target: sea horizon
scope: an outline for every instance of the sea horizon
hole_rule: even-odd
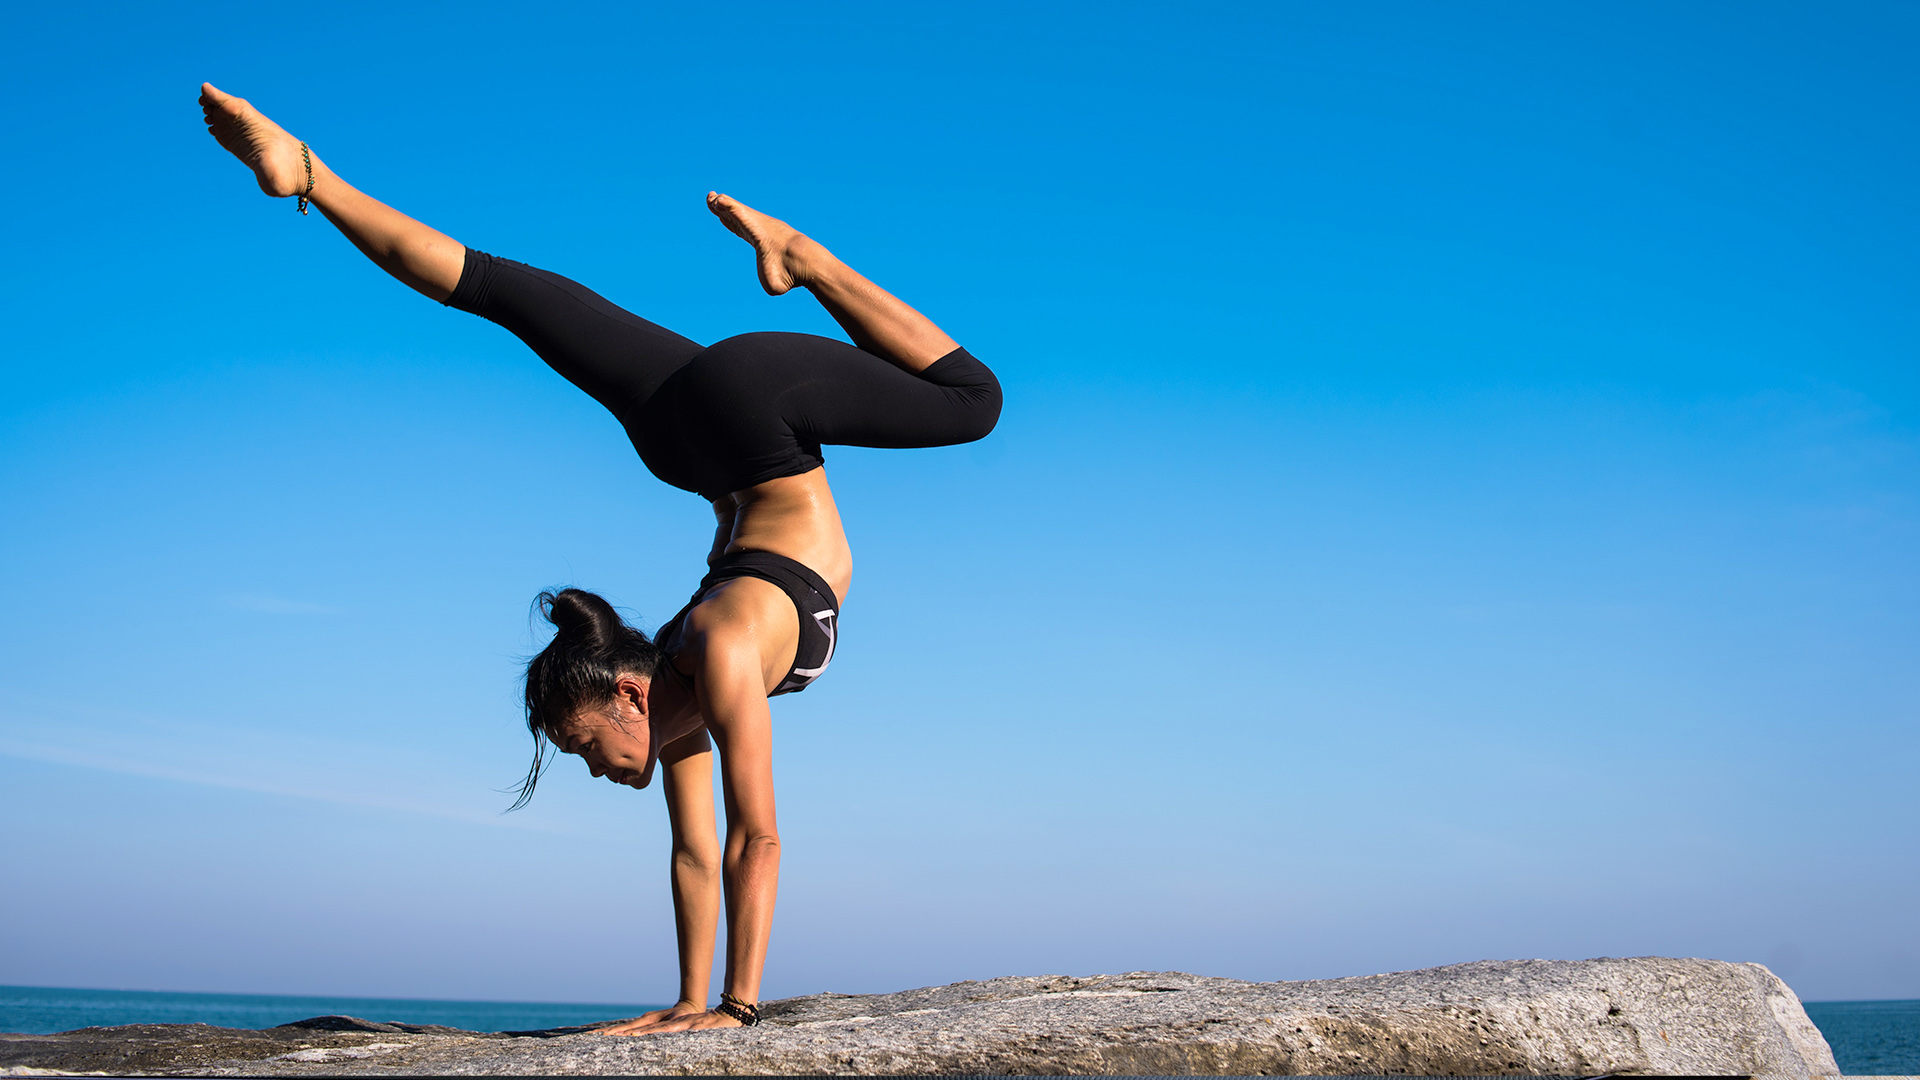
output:
[[[115,988],[0,985],[0,1033],[49,1034],[82,1028],[157,1023],[203,1023],[219,1027],[261,1029],[326,1015],[346,1015],[373,1022],[438,1025],[474,1031],[533,1031],[614,1021],[664,1007],[662,1003],[557,1002],[338,995],[169,991]]]

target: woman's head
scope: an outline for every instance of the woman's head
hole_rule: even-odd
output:
[[[536,742],[534,760],[513,808],[528,802],[547,760],[547,745],[584,756],[596,775],[612,775],[618,783],[649,780],[652,762],[651,750],[642,750],[644,762],[634,761],[635,743],[647,747],[647,691],[661,663],[661,650],[643,633],[627,625],[602,597],[578,588],[539,593],[534,606],[555,628],[554,638],[527,666],[525,681],[526,722]]]

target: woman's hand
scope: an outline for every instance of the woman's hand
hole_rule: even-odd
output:
[[[716,1028],[741,1027],[740,1022],[727,1015],[684,1003],[680,1003],[671,1008],[650,1013],[639,1018],[613,1027],[600,1029],[599,1035],[645,1035]]]
[[[680,1026],[666,1027],[661,1025],[675,1024],[702,1016],[708,1012],[704,1005],[698,1005],[685,1001],[681,1001],[668,1008],[647,1013],[638,1018],[597,1030],[598,1035],[625,1035],[650,1034],[660,1031],[685,1030]]]

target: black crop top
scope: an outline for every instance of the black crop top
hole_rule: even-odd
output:
[[[791,671],[768,695],[773,696],[803,690],[825,671],[832,659],[837,640],[838,601],[831,587],[816,572],[794,560],[774,553],[750,550],[723,555],[701,582],[687,605],[660,629],[655,640],[666,655],[669,669],[691,682],[672,662],[681,648],[687,614],[719,584],[740,577],[754,577],[771,582],[785,591],[794,603],[799,617],[799,640]]]

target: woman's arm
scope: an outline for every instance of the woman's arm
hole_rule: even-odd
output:
[[[780,852],[773,789],[771,719],[767,693],[794,654],[799,626],[791,602],[778,587],[754,578],[728,581],[689,614],[678,660],[691,666],[698,710],[719,753],[728,826],[720,872],[729,935],[724,991],[746,1003],[757,1003],[777,891]],[[636,1035],[737,1025],[735,1018],[711,1011],[672,1018],[659,1013],[610,1031]],[[663,749],[661,761],[676,792],[693,787],[692,761],[712,759],[705,752],[674,764]],[[689,946],[703,941],[710,956],[713,938],[711,929],[704,938],[682,938],[683,969],[688,969]],[[710,773],[705,773],[706,810],[707,836],[712,832]],[[690,825],[697,811],[692,794],[684,795],[686,820]],[[696,831],[675,819],[676,844]],[[681,804],[683,795],[670,795],[670,806]]]
[[[665,747],[661,756],[667,805],[672,835],[671,878],[681,979],[679,1004],[703,1013],[706,1009],[721,901],[721,852],[713,809],[712,786],[713,755],[711,743],[705,731],[699,731]]]
[[[663,747],[659,760],[672,837],[670,872],[681,980],[679,1000],[671,1007],[601,1031],[609,1035],[645,1034],[677,1029],[706,1014],[721,897],[721,853],[712,803],[712,744],[703,729]]]
[[[757,1003],[777,892],[780,855],[773,786],[771,720],[760,653],[747,639],[728,646],[710,642],[696,683],[703,713],[718,745],[728,826],[723,866],[729,940],[724,989],[747,1003]]]

